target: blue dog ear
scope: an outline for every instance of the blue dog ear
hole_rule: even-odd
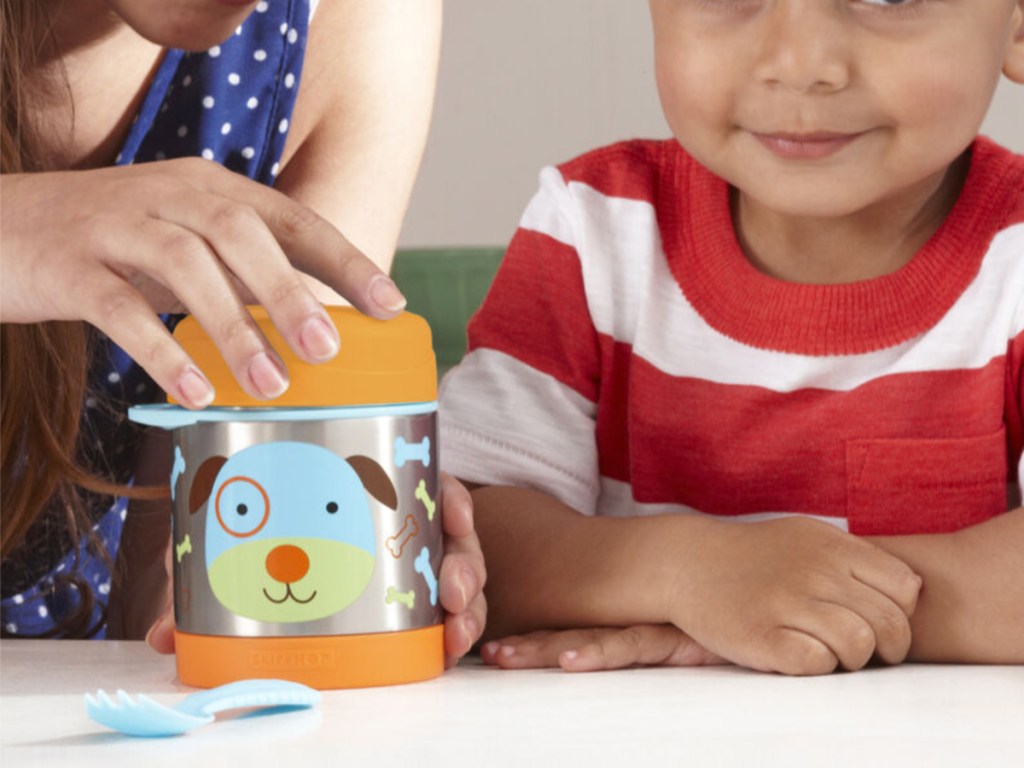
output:
[[[397,510],[398,501],[396,489],[384,469],[374,459],[364,456],[357,455],[348,457],[347,461],[359,477],[366,490],[378,501],[393,510]]]
[[[229,460],[225,457],[217,455],[208,458],[202,463],[196,472],[192,482],[189,498],[189,508],[190,514],[195,514],[206,501],[212,492],[214,482],[223,465]]]

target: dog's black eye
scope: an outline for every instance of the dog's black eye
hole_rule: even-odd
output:
[[[326,511],[331,514],[335,513],[339,510],[338,504],[332,501],[326,505]]]
[[[239,504],[236,508],[236,512],[240,515],[244,516],[248,511],[248,507],[244,504]]]

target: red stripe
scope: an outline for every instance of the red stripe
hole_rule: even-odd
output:
[[[655,191],[659,185],[658,180],[664,166],[662,158],[666,151],[680,151],[674,140],[662,141],[646,141],[638,140],[612,145],[583,155],[558,167],[566,184],[573,182],[584,183],[607,196],[651,202]]]
[[[486,300],[468,326],[469,350],[487,347],[515,356],[528,365],[554,377],[592,402],[597,400],[599,365],[597,334],[592,324],[586,300],[579,257],[574,249],[542,233],[521,229],[514,236]]]
[[[903,533],[957,529],[1006,511],[1007,450],[1002,407],[1006,364],[1002,356],[980,370],[912,373],[882,377],[847,393],[809,389],[789,393],[668,376],[631,352],[628,346],[602,337],[606,373],[598,414],[597,434],[602,476],[632,484],[634,498],[641,503],[679,503],[713,514],[729,516],[757,512],[798,512],[847,518],[855,533]]]
[[[1007,431],[1008,452],[1011,459],[1009,476],[1012,481],[1019,481],[1017,468],[1024,446],[1024,331],[1009,342],[1007,355],[1009,362],[1006,369],[1005,420]]]

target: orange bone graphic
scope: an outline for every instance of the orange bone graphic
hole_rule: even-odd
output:
[[[386,539],[386,545],[392,556],[396,559],[400,557],[406,545],[418,532],[418,525],[413,515],[407,515],[404,520],[402,528],[393,536]]]

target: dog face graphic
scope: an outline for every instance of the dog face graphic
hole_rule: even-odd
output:
[[[397,494],[391,481],[379,463],[362,455],[344,459],[322,446],[298,442],[274,442],[250,446],[228,457],[212,456],[198,468],[190,491],[189,509],[194,514],[206,503],[205,558],[210,587],[222,606],[240,616],[267,622],[302,622],[323,618],[345,609],[363,593],[372,575],[376,561],[375,530],[368,495],[392,509],[397,509]]]

